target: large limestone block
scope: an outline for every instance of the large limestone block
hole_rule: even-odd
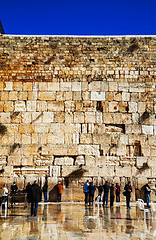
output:
[[[72,91],[81,91],[81,82],[73,82],[71,83]]]
[[[78,133],[73,133],[72,139],[73,143],[74,144],[79,144],[80,140],[80,134]]]
[[[126,145],[124,144],[120,144],[122,145],[118,145],[117,148],[117,155],[120,156],[125,156],[126,154]]]
[[[148,135],[153,135],[153,126],[143,125],[142,126],[142,133]]]
[[[84,113],[82,112],[75,112],[74,115],[74,123],[84,123]]]
[[[115,175],[121,177],[131,177],[132,175],[132,170],[130,166],[129,167],[125,167],[117,166],[115,169]]]
[[[144,166],[146,167],[135,168],[137,167],[132,167],[132,176],[139,178],[140,177],[145,177],[150,178],[151,176],[151,172],[152,174],[151,169],[151,168]]]
[[[86,167],[87,165],[91,165],[95,166],[96,165],[96,161],[95,156],[90,156],[86,155],[85,157]]]
[[[48,82],[47,85],[48,83],[47,90],[50,91],[59,91],[59,83],[57,82]]]
[[[74,133],[75,131],[75,124],[70,123],[68,124],[61,124],[60,127],[60,131],[64,133]]]
[[[81,155],[99,155],[100,154],[99,151],[99,145],[79,145],[78,148],[78,154]]]
[[[34,132],[34,128],[32,124],[20,124],[19,129],[19,133],[24,134],[33,133]]]
[[[1,96],[0,97],[1,97],[1,101],[8,101],[9,100],[9,96],[8,92],[1,92]]]
[[[156,166],[153,166],[152,169],[152,173],[151,177],[154,178],[156,178]]]
[[[37,101],[36,110],[39,112],[43,112],[47,111],[47,101]]]
[[[118,83],[116,82],[109,82],[109,91],[112,92],[110,91],[114,92],[117,92],[118,90]],[[107,74],[114,74],[114,71],[110,71],[112,72]],[[108,71],[107,70],[107,72],[108,72]]]
[[[0,82],[0,91],[4,91],[3,90],[4,85],[3,82]]]
[[[83,169],[87,170],[85,171],[87,172],[84,172],[83,176],[86,177],[98,177],[99,170],[98,166],[94,166],[90,165],[89,167],[85,167],[85,165]]]
[[[60,177],[61,175],[61,173],[60,166],[50,166],[49,169],[49,176],[52,177]]]
[[[5,82],[4,85],[4,91],[12,91],[13,89],[13,82]]]
[[[137,103],[135,102],[129,102],[129,112],[132,113],[132,112],[136,113],[137,111]]]
[[[52,133],[56,132],[60,132],[61,126],[63,124],[57,123],[51,123],[49,127],[49,132]]]
[[[148,136],[148,139],[149,145],[154,146],[156,146],[156,136]]]
[[[72,112],[70,113],[71,112],[67,113],[66,111],[65,116],[65,123],[73,123],[74,116]]]
[[[24,166],[33,166],[33,156],[22,156],[21,161],[21,165]]]
[[[114,122],[114,113],[103,113],[103,123],[108,124],[113,124]]]
[[[54,116],[52,112],[44,112],[43,117],[43,123],[52,123],[54,119]]]
[[[73,101],[65,101],[65,112],[74,112],[75,110],[75,102]]]
[[[81,134],[80,137],[80,144],[92,144],[92,134]]]
[[[72,138],[73,135],[70,133],[65,133],[65,144],[69,145],[72,144],[73,139]]]
[[[60,82],[60,91],[64,92],[65,91],[71,91],[71,82]]]
[[[47,134],[48,144],[64,144],[64,134],[62,133],[51,133],[53,134],[48,134],[48,136]]]
[[[77,145],[68,145],[67,155],[68,154],[69,156],[73,156],[76,155],[74,156],[79,155],[78,150],[79,150]]]
[[[101,177],[111,177],[111,178],[115,176],[114,166],[99,166],[98,169],[98,175]]]
[[[10,148],[8,146],[4,145],[5,146],[0,146],[0,155],[3,156],[9,155],[8,154],[10,150]]]
[[[7,176],[9,176],[7,177],[13,176],[13,166],[5,166],[4,169],[4,174],[2,175]]]
[[[39,146],[34,144],[35,145],[27,145],[23,147],[23,151],[24,155],[28,156],[29,155],[35,155],[39,152],[38,151]]]
[[[1,123],[4,124],[11,123],[10,113],[6,113],[2,112],[0,114]]]
[[[84,156],[77,156],[75,162],[76,167],[77,166],[84,165],[85,164],[85,160]]]
[[[31,134],[22,134],[22,138],[21,141],[22,139],[22,144],[31,144]]]
[[[54,102],[56,101],[52,101],[48,102],[48,111],[56,112],[54,111],[59,112],[63,112],[65,108],[64,103],[65,102],[60,101]]]
[[[122,101],[127,102],[131,101],[130,100],[130,93],[128,92],[124,92],[123,90],[122,95]]]
[[[32,91],[32,82],[26,82],[24,83],[23,84],[23,91]]]
[[[94,101],[105,101],[105,92],[91,92],[91,100]]]
[[[21,164],[21,156],[8,156],[8,166],[20,166]]]
[[[156,147],[151,147],[151,156],[156,157]]]
[[[39,82],[39,91],[43,91],[43,92],[48,90],[48,83],[46,82]]]
[[[40,134],[44,133],[48,133],[48,128],[46,124],[37,124],[33,126],[34,130],[34,133],[42,133]]]
[[[32,119],[31,123],[37,124],[38,123],[42,123],[43,121],[43,114],[45,113],[41,112],[32,112]]]
[[[148,158],[148,166],[151,167],[155,166],[156,164],[156,157],[155,157],[151,156],[153,157]]]
[[[56,122],[60,123],[64,123],[65,121],[65,113],[63,112],[55,112],[54,115],[54,122],[55,122],[58,123]]]
[[[27,111],[30,112],[35,112],[36,110],[36,101],[27,101],[26,103]]]
[[[80,91],[76,91],[72,93],[74,94],[73,95],[72,100],[77,101],[78,100],[82,100],[82,96]]]
[[[99,81],[91,81],[93,82],[89,83],[89,91],[91,91],[95,92],[100,91],[101,82]]]
[[[60,156],[64,155],[68,155],[68,146],[63,144],[64,145],[55,145],[55,143],[52,144],[54,145],[50,145],[48,146],[49,148],[48,154],[51,155]]]
[[[28,100],[37,100],[37,92],[28,92]]]
[[[38,95],[38,100],[45,101],[56,100],[56,92],[55,91],[53,92],[39,92]]]
[[[8,135],[4,135],[1,140],[1,144],[3,145],[4,144],[9,145],[10,144],[14,144],[14,135],[12,134],[6,134]]]
[[[72,174],[72,172],[79,169],[79,167],[77,166],[62,166],[62,177],[68,177],[69,174]]]
[[[24,123],[27,124],[31,122],[31,118],[32,116],[30,112],[22,112],[21,116],[21,120],[23,124]]]
[[[136,159],[136,167],[140,168],[141,166],[142,168],[143,164],[147,163],[147,157],[141,157],[137,156]]]
[[[112,113],[117,112],[118,112],[118,107],[119,109],[118,102],[114,102],[112,101],[110,102],[109,103],[109,112],[114,112]]]
[[[0,166],[5,166],[7,162],[6,161],[6,156],[0,156]]]
[[[26,92],[19,92],[18,95],[18,100],[25,101],[28,99],[28,93]]]
[[[54,163],[54,165],[60,165],[58,166],[62,165],[67,166],[67,165],[71,166],[69,165],[73,166],[74,160],[72,157],[61,157],[59,158],[55,158]]]
[[[24,111],[25,113],[26,109],[25,102],[23,101],[15,101],[15,112],[23,112]]]
[[[93,144],[110,144],[111,142],[111,135],[106,133],[102,134],[94,134],[93,137]]]
[[[11,91],[10,93],[9,91],[9,99],[10,101],[14,101],[18,100],[17,93],[19,92],[15,91]]]
[[[95,112],[85,112],[85,123],[95,123]]]
[[[96,165],[102,167],[100,166],[106,165],[106,161],[107,157],[105,156],[96,156]],[[112,163],[111,165],[113,165]]]

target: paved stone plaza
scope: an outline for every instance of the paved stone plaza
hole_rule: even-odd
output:
[[[91,239],[102,240],[126,240],[131,239],[135,240],[140,239],[142,240],[147,239],[151,240],[156,238],[156,219],[149,220],[149,216],[144,222],[143,216],[138,217],[138,210],[134,203],[131,204],[131,210],[126,209],[125,203],[116,203],[113,209],[108,208],[104,208],[100,205],[99,209],[95,204],[93,207],[85,207],[83,203],[46,203],[48,204],[40,203],[37,217],[31,217],[29,206],[25,209],[23,205],[16,205],[15,208],[8,210],[8,214],[6,218],[4,217],[3,213],[0,218],[0,239],[5,240],[39,240],[37,239],[46,240],[80,240]]]

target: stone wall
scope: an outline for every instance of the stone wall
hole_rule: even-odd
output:
[[[126,181],[131,178],[133,189],[140,188],[149,181],[152,188],[152,199],[155,200],[156,168],[156,37],[140,36],[126,37],[122,36],[114,37],[91,37],[35,36],[22,36],[0,35],[0,42],[0,165],[1,171],[0,175],[1,185],[6,182],[10,185],[14,179],[21,189],[29,182],[37,178],[42,186],[47,175],[50,191],[59,180],[69,187],[64,190],[64,200],[82,200],[82,185],[86,179],[92,179],[95,184],[103,183],[106,179],[110,181],[119,182],[123,188]]]

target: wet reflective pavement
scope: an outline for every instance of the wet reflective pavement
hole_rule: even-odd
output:
[[[114,208],[104,208],[101,206],[94,205],[93,207],[85,207],[83,203],[46,203],[48,204],[40,203],[38,210],[38,217],[30,217],[30,206],[24,209],[24,205],[16,205],[14,209],[9,209],[6,218],[4,215],[4,211],[0,218],[0,239],[6,240],[46,240],[50,239],[55,240],[103,240],[126,240],[130,239],[134,240],[141,239],[156,239],[156,219],[149,219],[149,215],[145,221],[143,218],[143,214],[138,214],[138,208],[133,203],[131,210],[127,210],[125,204],[123,203],[116,204]]]

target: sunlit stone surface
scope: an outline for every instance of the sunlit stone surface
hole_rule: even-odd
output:
[[[6,218],[4,215],[4,210],[1,214],[0,219],[0,239],[5,240],[39,240],[37,239],[46,240],[50,239],[55,240],[86,240],[84,239],[95,240],[126,240],[130,239],[134,240],[141,239],[141,240],[148,239],[156,239],[156,220],[152,218],[151,221],[148,216],[144,222],[143,214],[140,214],[138,219],[138,210],[134,203],[130,211],[126,209],[125,203],[116,204],[114,208],[104,208],[101,206],[85,207],[83,203],[78,203],[44,204],[40,203],[38,211],[38,217],[30,217],[30,206],[24,209],[24,205],[16,205],[14,209],[9,209]]]

